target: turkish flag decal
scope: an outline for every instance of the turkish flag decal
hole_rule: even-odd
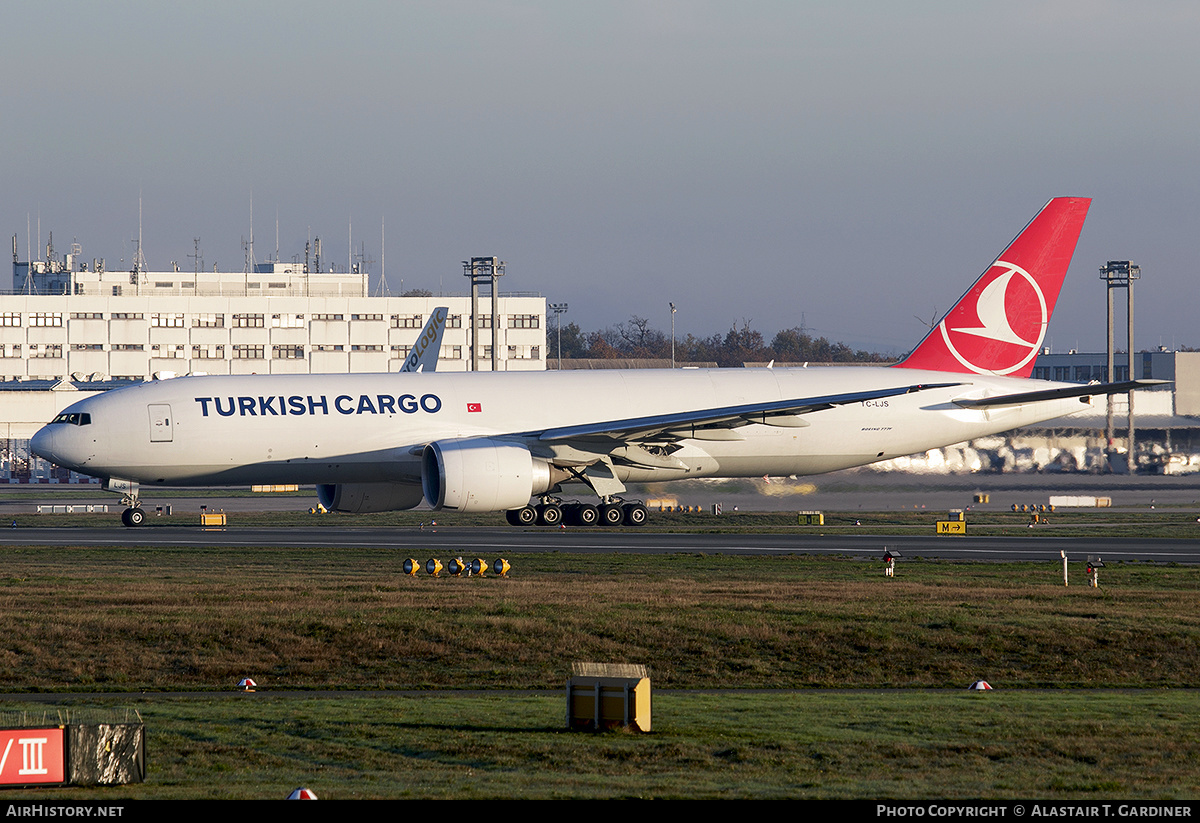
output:
[[[478,413],[482,411],[481,403],[467,403],[467,413]]]

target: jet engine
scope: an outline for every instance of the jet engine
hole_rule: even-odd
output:
[[[435,442],[426,446],[422,455],[422,486],[425,498],[433,508],[461,511],[500,511],[527,506],[531,496],[549,491],[556,482],[555,475],[566,475],[544,461],[535,459],[527,448],[521,445],[491,439],[481,438]]]
[[[423,498],[421,486],[415,483],[358,483],[354,484],[317,484],[318,501],[328,510],[349,513],[369,513],[410,509],[420,504]]]

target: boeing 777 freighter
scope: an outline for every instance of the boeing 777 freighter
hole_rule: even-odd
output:
[[[1070,414],[1098,395],[1130,391],[1153,381],[1082,385],[1029,379],[1090,204],[1087,198],[1053,198],[906,358],[890,367],[487,373],[436,373],[195,376],[143,383],[76,402],[33,437],[32,451],[61,466],[102,479],[106,488],[124,494],[126,525],[142,523],[139,487],[316,483],[321,502],[332,511],[373,512],[414,508],[424,501],[435,509],[506,512],[510,523],[640,525],[648,515],[643,503],[625,499],[626,483],[694,478],[816,474],[924,451]],[[559,495],[567,484],[590,490],[598,501],[564,505]]]

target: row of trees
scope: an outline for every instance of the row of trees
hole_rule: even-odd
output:
[[[714,362],[723,367],[735,367],[747,362],[892,362],[896,357],[851,348],[847,345],[812,335],[801,326],[779,331],[768,345],[763,335],[746,324],[734,325],[729,331],[702,338],[689,334],[674,341],[675,362]],[[561,326],[561,354],[564,359],[586,358],[607,359],[633,358],[640,359],[671,359],[672,342],[669,336],[651,326],[646,318],[632,316],[629,321],[599,331],[585,332],[574,322]],[[552,323],[547,330],[546,359],[557,359],[559,335]]]

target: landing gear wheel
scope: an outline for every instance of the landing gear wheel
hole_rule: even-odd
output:
[[[599,510],[596,506],[588,503],[582,503],[577,506],[574,516],[577,524],[583,526],[594,526],[598,523],[600,515]]]
[[[537,520],[537,511],[531,506],[528,505],[517,509],[510,510],[506,512],[506,518],[511,525],[518,526],[526,526],[533,525]]]
[[[624,522],[626,526],[639,527],[646,524],[648,517],[648,511],[646,507],[639,503],[634,503],[624,505]]]
[[[563,512],[562,508],[555,504],[542,504],[537,507],[537,520],[539,524],[547,526],[557,526],[561,524],[563,519]]]
[[[624,517],[624,513],[620,504],[612,503],[601,505],[599,512],[601,523],[606,526],[620,526]]]
[[[127,526],[131,527],[135,527],[143,525],[146,517],[145,511],[140,507],[126,508],[122,513],[122,523]]]

